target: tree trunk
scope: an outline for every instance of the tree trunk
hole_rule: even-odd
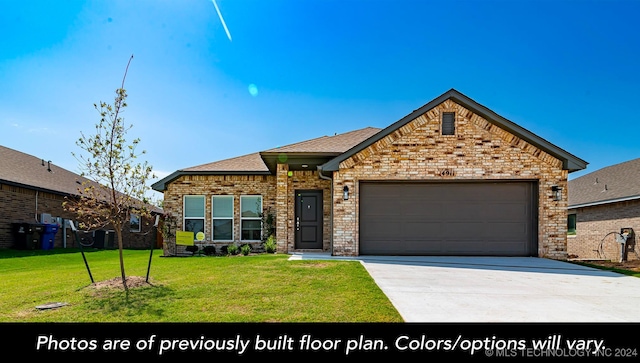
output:
[[[124,264],[123,253],[122,227],[122,226],[115,228],[118,241],[119,255],[120,264],[122,281],[124,289],[128,291],[128,287],[126,283],[126,277]]]

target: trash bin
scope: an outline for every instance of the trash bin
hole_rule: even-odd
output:
[[[103,249],[105,245],[105,237],[106,231],[104,230],[96,230],[94,233],[94,240],[93,247],[99,249]]]
[[[114,248],[114,238],[115,234],[114,231],[106,230],[97,230],[93,232],[93,247],[99,249],[109,249]]]
[[[48,250],[54,248],[55,236],[59,228],[57,224],[44,224],[43,231],[41,235],[41,246],[43,250]]]
[[[36,249],[40,248],[40,236],[43,231],[43,225],[36,223],[21,222],[12,223],[12,229],[14,236],[14,242],[13,247],[16,249]]]

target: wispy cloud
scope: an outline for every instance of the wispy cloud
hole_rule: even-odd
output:
[[[57,134],[57,132],[47,127],[35,127],[27,129],[27,132],[32,133],[42,133],[53,134]]]
[[[230,41],[232,41],[232,38],[228,28],[222,15],[216,2],[216,0],[212,0],[212,2],[220,19],[227,36]]]

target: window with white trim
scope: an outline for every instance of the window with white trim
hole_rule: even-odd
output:
[[[212,197],[212,240],[217,241],[233,241],[233,233],[234,197],[231,195],[217,195]]]
[[[184,231],[189,231],[194,232],[194,235],[200,232],[204,233],[205,217],[205,196],[198,196],[188,195],[184,197],[183,211],[184,215],[183,226]]]
[[[258,195],[246,195],[240,197],[240,205],[241,211],[240,215],[241,233],[241,241],[259,241],[261,238],[262,222],[261,224],[262,214],[262,196]]]

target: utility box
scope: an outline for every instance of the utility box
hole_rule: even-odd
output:
[[[12,231],[14,235],[14,242],[13,247],[16,249],[39,249],[41,244],[41,234],[45,227],[41,224],[36,223],[20,222],[16,223],[12,223]]]
[[[49,250],[54,248],[55,236],[59,228],[58,224],[45,224],[43,231],[41,235],[41,246],[43,250]]]
[[[43,224],[51,224],[55,223],[55,221],[51,214],[47,213],[41,213],[40,218],[40,223]]]

